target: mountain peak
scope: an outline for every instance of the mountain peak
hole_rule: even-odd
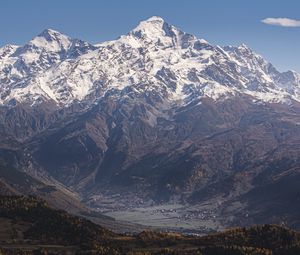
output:
[[[63,36],[63,34],[58,31],[57,31],[53,29],[47,28],[49,29],[44,29],[39,35],[38,33],[38,37],[43,37],[47,38],[48,37],[52,38],[60,36]]]
[[[153,21],[164,22],[164,19],[162,17],[158,16],[154,16],[156,15],[152,16],[149,18],[143,21],[146,22],[152,22]]]
[[[65,50],[70,46],[72,39],[66,35],[52,29],[45,29],[28,43],[29,45],[33,45],[36,47],[45,49],[51,51],[58,52],[62,50]]]
[[[140,22],[138,26],[132,30],[133,33],[137,32],[141,32],[144,34],[151,34],[149,33],[161,34],[163,31],[163,27],[165,23],[165,22],[161,17],[155,16],[153,16],[149,18]]]
[[[159,16],[151,16],[151,17],[141,22],[165,22],[163,18]]]
[[[41,33],[36,36],[33,40],[37,38],[43,38],[47,41],[49,42],[56,41],[68,40],[69,41],[72,39],[68,37],[68,36],[55,30],[51,29],[48,28],[48,29],[43,30]]]
[[[134,37],[134,38],[147,44],[152,43],[156,44],[158,46],[180,46],[185,47],[188,43],[188,42],[197,39],[192,35],[187,34],[176,27],[167,23],[164,19],[158,16],[153,16],[140,22],[138,26],[131,31],[128,35]]]

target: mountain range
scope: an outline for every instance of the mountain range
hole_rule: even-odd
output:
[[[0,48],[0,154],[2,159],[30,177],[52,185],[58,185],[77,194],[86,205],[95,208],[115,211],[159,205],[181,204],[181,211],[172,212],[178,219],[199,217],[205,222],[210,221],[216,226],[249,225],[255,223],[279,223],[300,229],[299,204],[300,190],[300,74],[293,71],[280,72],[270,63],[243,44],[239,46],[216,46],[183,31],[155,16],[141,22],[127,34],[115,40],[94,45],[65,35],[51,29],[45,30],[23,46],[9,45]],[[202,219],[205,211],[209,211],[208,219]]]

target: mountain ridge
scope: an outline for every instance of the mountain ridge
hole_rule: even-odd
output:
[[[291,100],[299,100],[299,74],[292,72],[280,73],[270,64],[243,44],[237,47],[227,46],[223,47],[211,45],[204,40],[188,34],[169,24],[159,17],[154,16],[142,22],[127,34],[114,41],[110,41],[98,44],[94,46],[86,42],[77,39],[73,39],[52,29],[46,29],[24,46],[12,49],[13,53],[0,62],[0,76],[4,82],[6,89],[2,95],[1,103],[5,105],[10,100],[14,99],[34,105],[40,101],[54,100],[57,105],[67,106],[77,101],[87,101],[88,97],[96,91],[100,91],[100,96],[113,89],[118,89],[122,90],[130,86],[139,91],[139,82],[148,83],[152,90],[151,83],[161,83],[156,89],[162,89],[168,93],[171,98],[183,100],[187,97],[184,86],[191,86],[195,92],[216,99],[244,92],[262,102],[267,101],[284,101],[291,104]],[[170,79],[172,73],[173,80],[165,80],[163,76],[167,71]],[[264,84],[264,87],[257,87],[257,83]],[[227,74],[221,72],[219,68],[226,70]],[[177,87],[172,89],[173,83],[177,83]],[[102,63],[98,67],[96,63]],[[240,78],[236,78],[237,74]]]

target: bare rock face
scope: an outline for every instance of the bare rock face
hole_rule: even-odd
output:
[[[24,46],[6,46],[0,49],[0,149],[14,151],[18,156],[13,163],[32,175],[42,175],[77,191],[87,200],[97,194],[106,193],[124,195],[132,194],[137,197],[159,203],[174,200],[189,204],[218,203],[225,224],[235,224],[241,220],[246,224],[256,222],[280,222],[287,218],[291,225],[299,227],[299,217],[294,213],[299,192],[300,134],[300,75],[291,71],[280,73],[269,63],[245,45],[224,47],[214,46],[203,40],[190,35],[167,23],[158,16],[142,22],[128,34],[114,41],[102,43],[94,46],[52,30],[46,30]],[[277,207],[281,203],[286,205],[284,210]],[[274,209],[277,215],[269,217]]]

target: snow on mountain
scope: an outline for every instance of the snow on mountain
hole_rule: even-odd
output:
[[[8,45],[3,46],[5,47],[0,48],[0,59],[2,60],[6,58],[6,59],[10,57],[13,52],[19,47],[15,45],[8,44]]]
[[[137,93],[143,93],[147,91],[155,91],[161,94],[167,100],[186,103],[205,96],[218,100],[240,94],[252,96],[254,101],[281,102],[290,103],[294,100],[300,101],[300,75],[291,71],[283,73],[278,72],[273,66],[251,50],[246,45],[221,47],[212,45],[202,39],[198,39],[165,22],[162,18],[155,16],[142,22],[130,32],[116,40],[102,43],[95,46],[80,40],[74,39],[48,28],[24,46],[6,46],[0,49],[0,66],[1,96],[0,103],[7,104],[12,100],[34,104],[47,100],[52,100],[59,105],[69,105],[76,101],[81,101],[87,98],[95,100],[111,90],[122,90],[129,86]]]
[[[3,104],[7,104],[13,99],[22,102],[27,102],[31,104],[37,103],[46,100],[53,100],[58,102],[51,88],[54,84],[48,84],[52,81],[40,79],[48,69],[54,69],[68,59],[74,59],[88,52],[96,49],[96,47],[86,42],[77,39],[73,39],[52,29],[46,29],[23,46],[19,47],[15,46],[6,46],[0,49],[0,76],[1,80],[0,101]]]

